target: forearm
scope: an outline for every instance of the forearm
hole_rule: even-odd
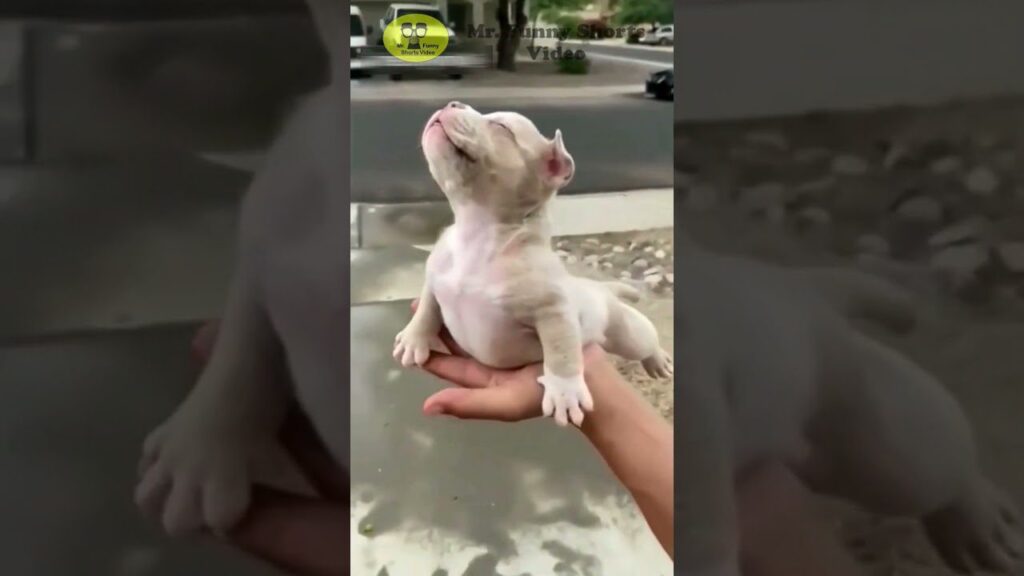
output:
[[[673,427],[623,379],[608,361],[591,362],[585,375],[594,397],[595,409],[583,423],[582,431],[633,497],[656,537],[668,554],[674,557],[673,534],[674,501],[673,442]]]

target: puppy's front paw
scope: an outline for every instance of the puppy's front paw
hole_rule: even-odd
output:
[[[564,426],[568,424],[569,418],[577,427],[582,424],[584,417],[583,410],[590,411],[594,409],[593,400],[582,374],[566,377],[559,376],[552,374],[545,374],[537,378],[539,383],[544,387],[542,408],[544,416],[553,416],[557,424]]]
[[[144,442],[142,458],[139,465],[139,482],[135,491],[135,501],[145,514],[159,520],[168,534],[177,535],[192,532],[206,526],[218,531],[227,531],[240,520],[248,508],[250,497],[249,459],[257,442],[249,435],[238,433],[226,422],[217,425],[213,422],[199,420],[183,406],[170,420],[153,431]]]
[[[411,323],[396,335],[393,353],[393,357],[406,367],[417,365],[422,366],[429,359],[431,351],[435,350],[447,354],[451,354],[440,339],[437,333],[430,333]]]

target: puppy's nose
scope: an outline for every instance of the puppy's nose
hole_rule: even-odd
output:
[[[456,101],[451,101],[447,106],[448,108],[465,109],[466,105],[460,102]]]

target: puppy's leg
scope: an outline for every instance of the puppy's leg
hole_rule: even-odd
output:
[[[907,291],[882,278],[856,270],[841,268],[815,268],[794,271],[795,275],[808,283],[831,304],[850,317],[857,317],[876,322],[896,332],[907,332],[912,328],[916,320],[913,298]]]
[[[676,559],[681,568],[679,573],[689,576],[740,576],[738,556],[738,536],[736,518],[732,421],[724,391],[720,365],[713,351],[701,350],[700,342],[687,339],[677,388],[680,396],[676,406],[679,416],[675,421],[682,444],[678,451],[683,463],[679,471],[675,518],[676,534]]]
[[[922,516],[929,536],[945,559],[955,568],[975,567],[991,570],[1007,570],[1021,550],[1021,528],[1011,503],[985,480],[977,464],[971,429],[957,402],[928,373],[891,349],[854,332],[843,352],[844,368],[832,374],[834,400],[831,407],[808,432],[814,449],[806,477],[811,488],[854,500],[875,511],[887,514]]]
[[[205,525],[217,530],[227,530],[240,519],[248,507],[252,467],[258,458],[274,453],[277,433],[282,423],[289,395],[285,385],[274,371],[279,366],[274,363],[279,347],[265,312],[256,296],[255,283],[242,271],[234,281],[220,331],[209,362],[190,394],[166,422],[153,431],[145,441],[140,470],[141,479],[136,489],[136,502],[148,513],[161,518],[163,526],[169,533],[178,534],[195,530]]]
[[[544,374],[537,379],[544,388],[542,408],[544,415],[553,416],[559,425],[566,426],[570,418],[577,426],[581,425],[584,418],[583,410],[594,410],[593,401],[583,375],[582,341],[580,324],[577,316],[566,300],[559,299],[556,303],[538,309],[534,317],[534,324],[543,352]]]
[[[649,375],[659,378],[670,377],[673,372],[673,363],[671,357],[660,346],[656,328],[648,318],[635,309],[621,301],[612,294],[605,298],[608,309],[607,324],[605,328],[605,337],[604,348],[608,351],[628,359],[640,361]]]
[[[431,350],[435,350],[447,354],[451,353],[440,339],[439,334],[443,321],[439,305],[427,280],[422,288],[417,308],[407,326],[396,335],[393,353],[394,358],[401,362],[403,366],[423,365],[429,358]]]

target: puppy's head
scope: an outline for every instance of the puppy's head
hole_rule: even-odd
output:
[[[570,182],[574,173],[574,163],[564,144],[560,131],[551,139],[544,137],[530,120],[519,114],[511,112],[496,112],[484,115],[467,105],[457,102],[452,102],[433,114],[426,124],[422,136],[422,145],[432,176],[452,203],[472,202],[490,209],[502,219],[515,219],[528,215],[546,202],[560,189]]]

